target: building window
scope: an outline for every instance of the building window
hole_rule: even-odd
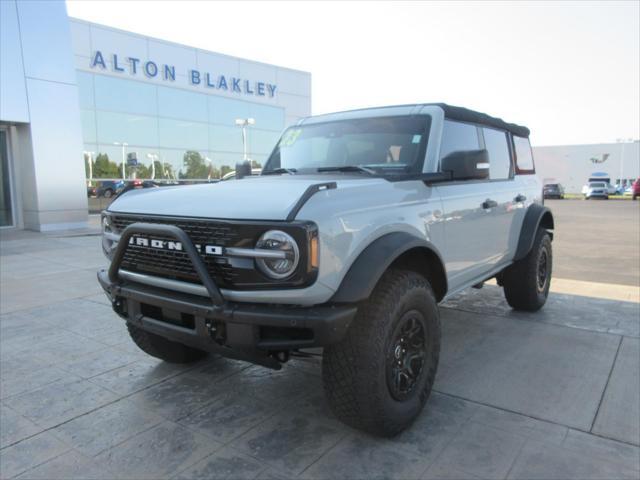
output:
[[[0,129],[0,227],[11,226],[13,225],[13,210],[11,190],[11,182],[9,166],[7,131],[3,129]]]

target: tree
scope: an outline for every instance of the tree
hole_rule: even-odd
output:
[[[149,166],[142,164],[138,164],[136,168],[136,177],[140,179],[150,179],[151,177],[151,169],[152,171],[150,164]]]
[[[108,154],[99,153],[93,163],[93,178],[119,178],[121,175],[121,171],[118,164],[109,160]]]
[[[175,175],[173,171],[173,166],[168,163],[163,163],[158,160],[154,161],[155,167],[155,179],[174,179]]]
[[[183,165],[186,169],[184,172],[180,170],[180,178],[191,179],[200,179],[207,178],[209,174],[209,167],[200,153],[196,151],[186,151],[183,158]]]

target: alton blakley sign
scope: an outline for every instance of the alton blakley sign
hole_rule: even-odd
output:
[[[195,69],[190,69],[186,72],[187,80],[191,85],[243,94],[273,98],[276,93],[277,86],[266,82],[254,81],[231,76],[217,75]],[[143,75],[149,78],[157,78],[171,82],[176,81],[176,69],[174,65],[160,64],[150,60],[143,60],[133,57],[119,57],[116,53],[109,56],[111,71],[116,72],[127,73],[132,76]],[[90,65],[93,69],[99,68],[105,70],[109,68],[104,55],[98,49],[92,57]]]

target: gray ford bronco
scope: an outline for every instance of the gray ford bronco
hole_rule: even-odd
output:
[[[351,426],[382,436],[394,436],[412,423],[427,401],[436,375],[440,346],[439,303],[462,290],[495,277],[512,309],[536,311],[546,302],[551,278],[553,216],[543,205],[542,184],[536,177],[527,128],[463,108],[436,103],[360,110],[310,117],[285,130],[260,175],[214,184],[130,191],[116,199],[102,215],[103,249],[111,264],[97,275],[117,314],[125,319],[132,339],[144,352],[169,362],[192,362],[211,352],[278,370],[292,356],[310,355],[306,349],[323,347],[322,374],[328,402],[337,416]]]

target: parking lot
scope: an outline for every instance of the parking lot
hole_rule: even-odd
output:
[[[546,200],[546,205],[552,209],[559,228],[556,235],[558,241],[554,246],[555,261],[554,266],[554,274],[559,278],[628,285],[640,286],[640,227],[640,206],[638,201],[613,200]]]
[[[95,270],[105,263],[95,231],[51,234],[0,232],[0,478],[305,478],[344,478],[451,479],[476,478],[597,479],[638,478],[640,474],[640,251],[640,201],[547,201],[556,216],[552,293],[543,311],[533,314],[510,311],[497,285],[462,293],[441,306],[442,351],[435,389],[422,415],[410,429],[393,439],[375,439],[344,426],[332,416],[323,397],[319,360],[293,360],[278,372],[212,356],[195,366],[166,365],[139,352],[128,337],[123,321],[114,315],[95,278]]]

